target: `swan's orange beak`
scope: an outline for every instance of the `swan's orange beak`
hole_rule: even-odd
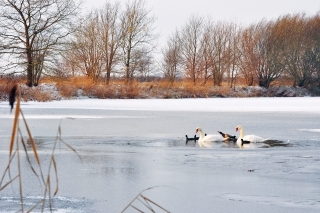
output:
[[[236,133],[238,130],[238,128],[236,128]]]
[[[196,134],[198,131],[198,129],[196,129]]]

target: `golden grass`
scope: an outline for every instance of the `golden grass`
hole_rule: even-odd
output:
[[[227,96],[231,88],[227,86],[213,86],[210,82],[204,85],[200,84],[196,84],[192,82],[188,81],[181,81],[172,83],[164,81],[158,82],[152,82],[146,87],[143,89],[152,96],[160,98],[197,98],[220,97]]]
[[[110,99],[126,99],[149,98],[162,98],[166,99],[181,98],[198,98],[221,97],[245,97],[276,96],[273,93],[274,90],[268,90],[267,92],[263,92],[263,90],[254,91],[249,94],[244,93],[247,87],[243,78],[238,77],[236,80],[236,87],[230,87],[227,82],[222,82],[222,86],[215,86],[212,80],[208,80],[205,84],[201,81],[195,83],[188,79],[179,80],[172,83],[162,79],[157,79],[147,82],[138,82],[136,79],[129,83],[128,83],[123,79],[112,79],[108,86],[102,78],[95,82],[86,77],[72,77],[63,79],[47,78],[41,79],[41,83],[52,84],[56,86],[58,95],[53,97],[52,91],[41,90],[41,85],[37,87],[29,88],[25,86],[22,89],[22,101],[47,101],[63,99],[70,99],[82,96],[86,96],[91,98]],[[13,81],[4,78],[0,78],[0,100],[6,100],[8,91],[12,86],[15,81],[21,82],[21,79],[17,79]],[[283,77],[271,83],[271,87],[288,86],[293,85],[292,79]],[[312,92],[316,95],[319,93]]]
[[[67,99],[71,98],[72,97],[77,96],[77,88],[76,86],[71,84],[61,83],[60,82],[56,84],[56,86],[61,96],[62,96]]]
[[[25,86],[21,88],[21,96],[23,100],[24,101],[28,102],[29,101],[36,101],[43,102],[52,101],[51,92],[49,91],[41,91],[40,87],[29,87]]]

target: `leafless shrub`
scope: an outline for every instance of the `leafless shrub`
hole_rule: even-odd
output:
[[[91,86],[88,86],[83,89],[83,95],[87,96],[92,97],[103,99],[107,99],[108,98],[112,99],[113,98],[117,98],[117,93],[116,89],[112,86],[102,85],[95,85]]]
[[[21,97],[23,100],[24,101],[36,101],[43,102],[52,101],[52,98],[51,91],[42,91],[40,87],[28,87],[24,85],[24,86],[21,87]]]

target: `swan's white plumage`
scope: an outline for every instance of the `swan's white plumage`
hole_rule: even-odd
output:
[[[208,148],[212,146],[212,142],[221,142],[222,140],[222,139],[221,135],[215,135],[211,134],[207,135],[204,135],[203,131],[199,126],[196,130],[196,133],[200,132],[199,133],[199,137],[198,141],[199,147],[204,147]]]
[[[250,143],[254,143],[266,141],[264,140],[267,140],[259,136],[255,135],[244,135],[244,131],[242,125],[241,127],[240,125],[236,127],[236,131],[239,131],[240,133],[238,140],[237,138],[237,143],[239,147],[243,147],[241,139],[243,139],[245,141],[250,141]],[[247,144],[246,145],[251,147],[253,145]]]

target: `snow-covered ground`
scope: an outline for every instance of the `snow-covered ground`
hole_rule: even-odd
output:
[[[320,97],[300,97],[298,98],[220,98],[198,99],[170,99],[101,100],[95,99],[67,100],[48,102],[23,102],[21,106],[39,150],[41,157],[45,162],[50,152],[59,125],[61,125],[62,138],[76,149],[81,156],[82,161],[72,152],[63,147],[58,150],[56,158],[59,172],[59,192],[55,200],[55,212],[121,212],[141,191],[150,187],[156,187],[143,193],[146,196],[171,212],[320,212],[320,163]],[[241,149],[232,143],[218,142],[208,149],[200,148],[193,140],[186,144],[185,135],[194,136],[196,127],[201,126],[207,134],[216,134],[218,130],[239,136],[235,129],[238,124],[243,125],[246,134],[254,134],[279,141],[277,144],[259,144],[249,149]],[[1,162],[0,171],[3,171],[8,159],[8,144],[12,127],[12,117],[7,102],[0,102],[0,158]],[[0,193],[0,212],[15,212],[20,208],[17,187],[9,187]],[[25,198],[28,204],[36,202],[39,196],[38,181],[27,172],[29,167],[25,166],[26,179]],[[136,212],[132,208],[125,212]]]
[[[257,112],[262,111],[267,112],[305,112],[320,113],[320,97],[307,97],[285,98],[273,97],[275,98],[203,98],[181,99],[88,99],[66,100],[47,102],[22,102],[23,108],[38,108],[85,109],[120,110],[133,110],[176,111],[197,111],[216,112],[220,111],[225,112]],[[1,103],[0,108],[6,107],[7,103],[5,102]]]

